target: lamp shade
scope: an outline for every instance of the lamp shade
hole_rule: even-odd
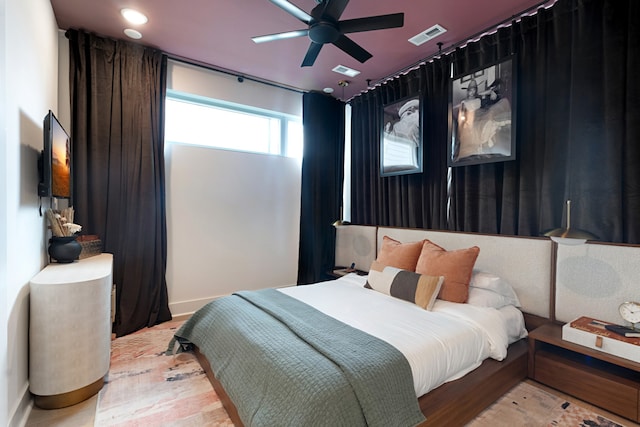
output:
[[[577,229],[557,228],[544,233],[544,235],[550,237],[554,241],[560,244],[571,245],[578,245],[586,243],[587,240],[592,240],[598,237],[586,231]]]
[[[583,244],[588,240],[592,240],[597,239],[597,236],[587,231],[579,229],[571,228],[571,201],[567,199],[567,224],[566,228],[556,228],[546,232],[543,235],[551,238],[555,243],[570,245],[578,245]]]
[[[340,219],[339,219],[334,222],[333,222],[332,226],[337,227],[339,226],[350,225],[350,222],[348,221],[343,220],[343,209],[341,206],[340,211]]]

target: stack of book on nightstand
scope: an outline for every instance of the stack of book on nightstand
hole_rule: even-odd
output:
[[[640,337],[634,336],[626,336],[618,332],[614,332],[616,324],[595,319],[588,317],[580,317],[564,325],[562,329],[562,339],[577,344],[640,363]]]

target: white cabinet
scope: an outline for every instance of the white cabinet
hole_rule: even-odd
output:
[[[102,388],[110,363],[111,325],[111,306],[113,258],[112,254],[101,254],[67,264],[50,263],[30,281],[30,328],[29,335],[30,345],[29,376],[30,390],[37,406],[47,409],[59,408],[72,405],[93,396]]]

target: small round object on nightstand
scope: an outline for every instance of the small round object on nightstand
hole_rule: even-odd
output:
[[[622,318],[627,321],[631,323],[635,326],[635,324],[640,323],[640,303],[628,301],[629,302],[623,302],[619,307],[619,312]]]

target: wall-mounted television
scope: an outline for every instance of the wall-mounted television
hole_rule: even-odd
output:
[[[71,139],[51,110],[44,118],[43,126],[44,132],[43,145],[43,149],[38,162],[40,181],[38,187],[38,195],[42,197],[50,197],[67,199],[71,199],[72,193],[72,174]]]

